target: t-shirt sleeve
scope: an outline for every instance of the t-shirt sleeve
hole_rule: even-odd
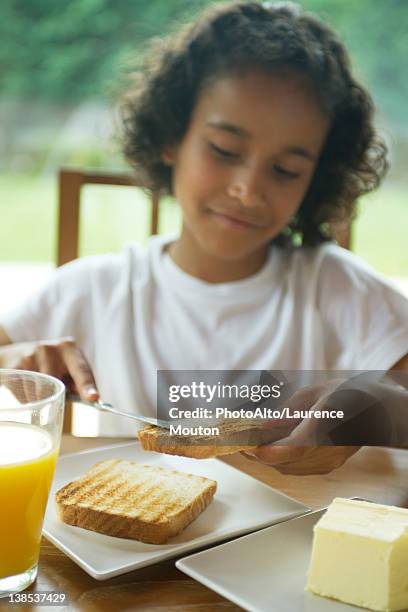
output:
[[[44,340],[72,336],[82,346],[89,336],[86,332],[91,314],[90,283],[90,270],[92,258],[84,258],[69,263],[55,270],[47,282],[23,301],[1,316],[0,324],[13,342]]]
[[[334,246],[329,248],[323,258],[318,279],[318,307],[322,322],[327,362],[331,369],[348,369],[387,370],[408,353],[408,299],[389,283],[386,278],[376,272],[352,253]]]

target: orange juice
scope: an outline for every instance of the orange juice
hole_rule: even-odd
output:
[[[58,453],[58,448],[54,448],[52,437],[47,431],[32,425],[2,421],[0,425],[0,578],[19,574],[31,568],[38,560],[43,520]]]

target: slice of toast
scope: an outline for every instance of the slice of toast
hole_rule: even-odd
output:
[[[210,458],[247,450],[252,450],[256,447],[267,442],[271,441],[271,430],[262,427],[260,423],[250,423],[246,420],[229,420],[219,424],[220,435],[192,437],[170,434],[169,430],[151,425],[141,428],[137,434],[144,450],[154,451],[172,455],[177,455],[200,459]]]
[[[161,544],[182,531],[189,524],[211,503],[218,483],[207,478],[155,466],[143,465],[119,459],[97,462],[85,475],[61,488],[55,495],[56,508],[59,518],[65,523],[116,537],[135,539],[146,543]]]

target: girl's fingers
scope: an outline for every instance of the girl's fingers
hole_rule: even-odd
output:
[[[348,458],[357,452],[360,447],[354,446],[343,447],[341,446],[320,446],[316,447],[312,447],[309,452],[305,453],[301,460],[279,464],[276,468],[283,474],[300,475],[318,475],[327,474],[334,470],[339,468],[345,463]]]
[[[87,361],[79,347],[75,343],[73,340],[67,339],[60,344],[60,349],[69,374],[70,374],[81,398],[88,401],[96,401],[99,399],[99,395],[94,377],[91,369]]]
[[[248,451],[246,454],[251,456],[264,463],[271,465],[276,465],[284,462],[296,460],[302,457],[309,446],[307,442],[308,437],[308,424],[303,422],[296,427],[289,436],[281,438],[276,442],[259,446],[252,451]]]
[[[264,463],[271,465],[278,465],[278,464],[290,461],[299,460],[305,453],[307,447],[297,446],[264,445],[258,447],[252,451],[244,451],[244,454],[254,458]]]
[[[60,379],[66,374],[67,370],[66,366],[62,358],[58,345],[42,343],[38,345],[36,352],[37,370],[42,373],[50,375]]]
[[[266,445],[263,447],[258,447],[255,451],[245,452],[244,454],[261,462],[275,467],[281,474],[300,475],[326,474],[342,466],[348,458],[357,452],[360,447],[356,446],[339,447],[335,446],[310,446],[304,447],[284,446]]]
[[[35,354],[31,354],[23,357],[19,360],[17,364],[13,366],[16,369],[26,370],[33,371],[37,371],[38,366],[37,363],[36,355]]]
[[[17,400],[23,404],[36,400],[35,382],[25,379],[21,379],[18,384],[14,385],[11,389]],[[29,371],[37,371],[38,366],[35,354],[27,354],[14,363],[11,364],[12,369],[15,369]]]
[[[57,342],[52,342],[48,343],[41,343],[37,346],[36,355],[38,367],[36,371],[53,376],[61,380],[65,384],[66,388],[70,387],[69,381],[70,377],[68,371],[67,366],[61,353],[60,346]],[[41,383],[38,383],[39,389],[41,388]]]
[[[24,403],[27,403],[35,401],[39,399],[35,379],[31,380],[27,377],[22,379],[22,383],[24,391],[25,398]]]

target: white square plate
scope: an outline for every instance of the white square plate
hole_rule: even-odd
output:
[[[326,510],[319,510],[297,518],[275,525],[205,551],[191,555],[177,561],[176,566],[183,572],[249,612],[349,612],[362,609],[333,600],[313,595],[305,590],[313,540],[313,526]]]
[[[282,494],[223,462],[215,459],[198,460],[143,451],[138,441],[106,447],[59,457],[44,523],[44,535],[93,577],[98,580],[106,579],[230,538],[294,517],[309,511],[304,505]],[[145,544],[134,540],[112,537],[62,523],[57,517],[54,504],[54,494],[58,489],[82,475],[96,462],[113,458],[135,461],[147,465],[156,465],[208,477],[217,481],[218,485],[214,499],[208,508],[190,525],[181,533],[164,545]]]

